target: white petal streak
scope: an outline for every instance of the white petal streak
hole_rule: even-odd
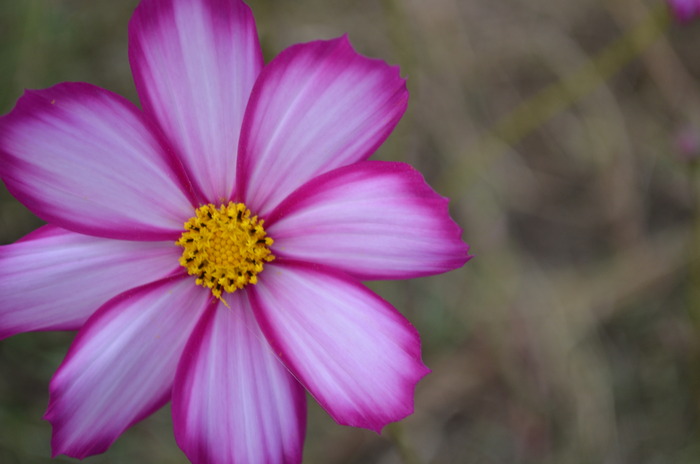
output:
[[[140,242],[105,239],[75,233],[53,226],[45,226],[16,243],[0,247],[0,338],[23,332],[42,330],[78,330],[101,305],[122,292],[164,278],[180,269],[178,262],[180,251],[172,242]]]
[[[275,240],[273,251],[276,255],[300,260],[316,262],[338,268],[361,280],[412,278],[444,272],[461,267],[468,259],[468,247],[461,239],[461,230],[449,216],[448,200],[435,193],[425,182],[422,175],[407,164],[377,161],[367,161],[340,168],[313,179],[292,194],[266,220],[266,231]]]
[[[363,427],[379,431],[388,423],[402,419],[413,412],[413,394],[416,383],[429,371],[421,361],[419,336],[412,325],[392,307],[359,283],[341,273],[314,265],[285,262],[267,264],[258,284],[250,292],[256,317],[269,342],[289,369],[335,420],[342,424]]]
[[[130,24],[130,59],[138,92],[146,112],[153,115],[176,149],[196,186],[209,202],[220,202],[228,199],[234,186],[236,167],[236,151],[245,108],[253,85],[262,66],[262,55],[252,14],[248,6],[239,0],[143,0],[137,9]]]
[[[187,347],[177,375],[173,393],[173,415],[176,439],[193,464],[227,464],[261,462],[276,464],[301,462],[306,414],[304,390],[276,357],[258,327],[244,292],[238,291],[227,297],[231,308],[223,306],[213,307],[199,325]]]
[[[337,39],[296,45],[285,50],[264,69],[255,85],[246,113],[241,134],[238,180],[239,197],[256,213],[263,216],[295,189],[315,176],[339,167],[367,159],[389,135],[405,111],[408,98],[405,82],[400,76],[398,69],[378,60],[370,59],[360,55],[353,49],[346,37]]]
[[[54,455],[63,454],[78,458],[104,452],[125,429],[158,409],[169,399],[177,365],[186,342],[207,304],[210,293],[195,285],[190,276],[153,283],[121,295],[104,305],[82,328],[50,384],[50,404],[45,417],[53,424],[52,446]]]
[[[48,222],[76,232],[109,238],[135,240],[168,240],[176,238],[184,222],[192,213],[192,198],[178,162],[169,154],[151,124],[134,105],[121,97],[98,87],[82,83],[64,83],[45,90],[27,91],[10,114],[0,119],[0,175],[12,194],[33,212]]]

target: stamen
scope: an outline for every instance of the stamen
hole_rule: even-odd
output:
[[[187,269],[189,275],[197,276],[195,283],[210,289],[213,295],[226,303],[222,296],[223,292],[231,293],[250,284],[256,284],[258,280],[257,275],[264,269],[264,264],[275,259],[269,248],[273,243],[272,238],[268,237],[263,227],[264,220],[259,220],[257,216],[251,217],[251,212],[244,204],[230,202],[226,205],[221,205],[218,209],[211,203],[196,209],[196,215],[184,224],[185,230],[176,244],[184,248],[179,263]]]

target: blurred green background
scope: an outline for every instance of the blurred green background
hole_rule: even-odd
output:
[[[529,464],[624,463],[628,464],[700,463],[700,226],[697,161],[700,151],[700,22],[682,26],[668,21],[661,1],[625,0],[500,0],[251,0],[267,61],[290,44],[347,33],[359,52],[400,65],[412,96],[406,116],[375,159],[407,161],[421,170],[434,188],[451,199],[451,211],[476,257],[462,270],[430,278],[370,285],[411,319],[422,335],[425,362],[434,370],[417,388],[415,415],[381,435],[337,425],[311,400],[305,463],[428,463]],[[137,0],[0,0],[0,114],[9,111],[25,88],[44,88],[62,81],[88,81],[137,101],[127,58],[127,24]],[[29,464],[50,462],[50,425],[41,419],[48,400],[48,383],[74,334],[35,332],[0,341],[0,464]],[[187,463],[173,440],[168,407],[125,433],[106,454],[86,459],[85,463]],[[3,189],[0,195],[0,244],[9,244],[42,224]],[[61,456],[52,462],[77,462]]]

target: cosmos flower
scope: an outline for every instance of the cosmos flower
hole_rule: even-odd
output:
[[[669,5],[673,14],[679,22],[687,22],[695,18],[700,15],[700,0],[668,0]]]
[[[193,463],[300,462],[305,431],[306,389],[338,423],[377,430],[412,413],[415,384],[429,371],[421,361],[419,334],[403,316],[360,282],[378,279],[401,279],[441,273],[462,266],[469,257],[458,226],[449,218],[447,200],[434,193],[418,172],[406,164],[366,160],[388,136],[406,109],[408,93],[397,68],[357,54],[345,38],[294,45],[264,66],[254,21],[249,8],[239,0],[142,0],[129,26],[129,56],[142,109],[106,90],[84,83],[64,83],[45,90],[27,91],[10,114],[0,119],[0,175],[12,195],[49,224],[0,251],[0,338],[27,331],[80,330],[50,385],[50,402],[46,416],[53,426],[52,452],[80,458],[105,451],[124,430],[171,401],[176,441]]]

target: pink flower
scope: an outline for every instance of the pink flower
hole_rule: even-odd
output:
[[[668,0],[668,2],[672,12],[678,21],[687,22],[700,15],[700,0]]]
[[[695,125],[689,124],[676,131],[674,138],[674,143],[676,155],[679,161],[692,162],[697,161],[700,157],[700,131]]]
[[[251,10],[239,0],[142,0],[129,27],[130,60],[143,110],[111,92],[83,83],[63,83],[49,89],[26,92],[12,112],[0,120],[0,176],[14,196],[49,224],[0,251],[0,338],[27,331],[80,330],[50,386],[50,402],[46,417],[53,425],[52,452],[80,458],[105,451],[122,432],[171,400],[177,442],[193,463],[300,462],[305,431],[305,388],[338,423],[377,430],[412,413],[414,385],[429,371],[422,363],[418,333],[394,308],[362,285],[363,280],[411,278],[444,272],[462,266],[469,257],[458,226],[448,216],[447,200],[433,192],[419,173],[404,163],[366,161],[393,129],[406,109],[408,93],[397,68],[356,54],[346,38],[293,45],[264,67]]]

